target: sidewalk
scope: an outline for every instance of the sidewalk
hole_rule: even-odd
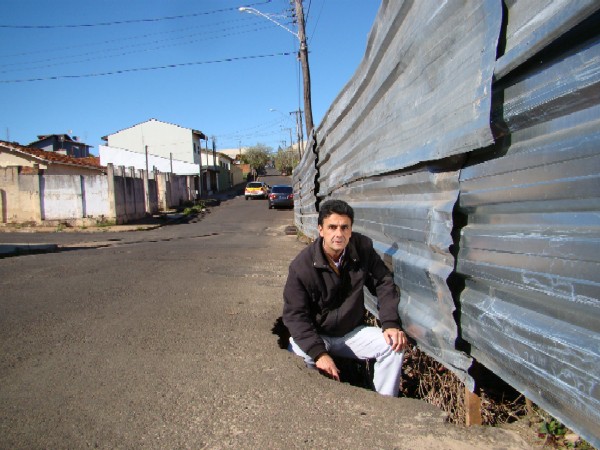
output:
[[[57,226],[32,226],[17,224],[0,224],[0,257],[15,256],[27,254],[57,252],[60,244],[50,242],[46,243],[16,242],[2,243],[2,233],[45,233],[49,235],[59,233],[88,233],[145,231],[152,230],[165,226],[173,225],[195,220],[199,214],[193,213],[188,215],[183,213],[184,207],[166,212],[163,212],[124,224],[116,225],[105,225],[82,227],[76,227],[63,225]],[[199,200],[204,201],[207,209],[219,206],[222,202],[233,199],[238,195],[243,195],[244,183],[227,190],[203,197]]]

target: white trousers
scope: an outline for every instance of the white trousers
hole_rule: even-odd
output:
[[[398,397],[399,391],[403,358],[404,353],[396,353],[386,341],[380,328],[376,327],[361,326],[341,337],[335,337],[320,335],[325,344],[327,352],[331,355],[345,358],[366,360],[374,358],[376,361],[374,365],[374,387],[377,392],[383,395]],[[316,368],[314,360],[308,355],[290,338],[289,350],[302,357],[309,368]]]

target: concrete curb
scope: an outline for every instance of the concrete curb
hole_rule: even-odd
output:
[[[10,244],[0,244],[0,257],[26,254],[55,252],[59,249],[57,244],[40,244],[18,243],[12,243]]]

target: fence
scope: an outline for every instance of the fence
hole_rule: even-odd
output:
[[[454,372],[472,392],[478,387],[472,368],[478,361],[597,446],[600,442],[600,237],[600,101],[599,2],[589,1],[514,2],[482,1],[417,2],[384,0],[369,37],[365,58],[313,134],[294,177],[296,195],[295,222],[305,234],[316,238],[316,218],[320,201],[332,197],[345,199],[355,208],[355,230],[369,235],[392,270],[401,292],[400,312],[405,329],[421,348]],[[367,295],[367,308],[376,313],[376,299]]]
[[[197,177],[157,173],[150,180],[143,171],[127,170],[123,167],[114,168],[109,163],[106,174],[90,175],[46,175],[33,173],[23,174],[18,167],[0,168],[0,217],[2,223],[30,223],[42,225],[54,225],[60,223],[79,226],[90,225],[102,222],[126,223],[156,212],[174,207],[196,198],[196,189]]]

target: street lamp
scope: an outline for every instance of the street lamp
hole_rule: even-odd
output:
[[[302,0],[295,0],[296,10],[296,14],[298,22],[298,32],[296,33],[275,20],[269,15],[261,12],[254,8],[248,7],[240,7],[239,11],[257,15],[265,18],[293,35],[299,40],[300,44],[299,56],[301,63],[303,75],[304,97],[304,105],[307,136],[309,136],[313,128],[313,123],[311,99],[310,73],[308,59],[308,51],[306,41],[304,15],[303,13]]]
[[[298,39],[300,40],[299,34],[293,31],[282,24],[278,22],[271,17],[271,15],[263,13],[256,9],[251,7],[240,7],[237,9],[241,12],[245,12],[261,16],[272,22],[278,26],[282,28],[293,35]]]

